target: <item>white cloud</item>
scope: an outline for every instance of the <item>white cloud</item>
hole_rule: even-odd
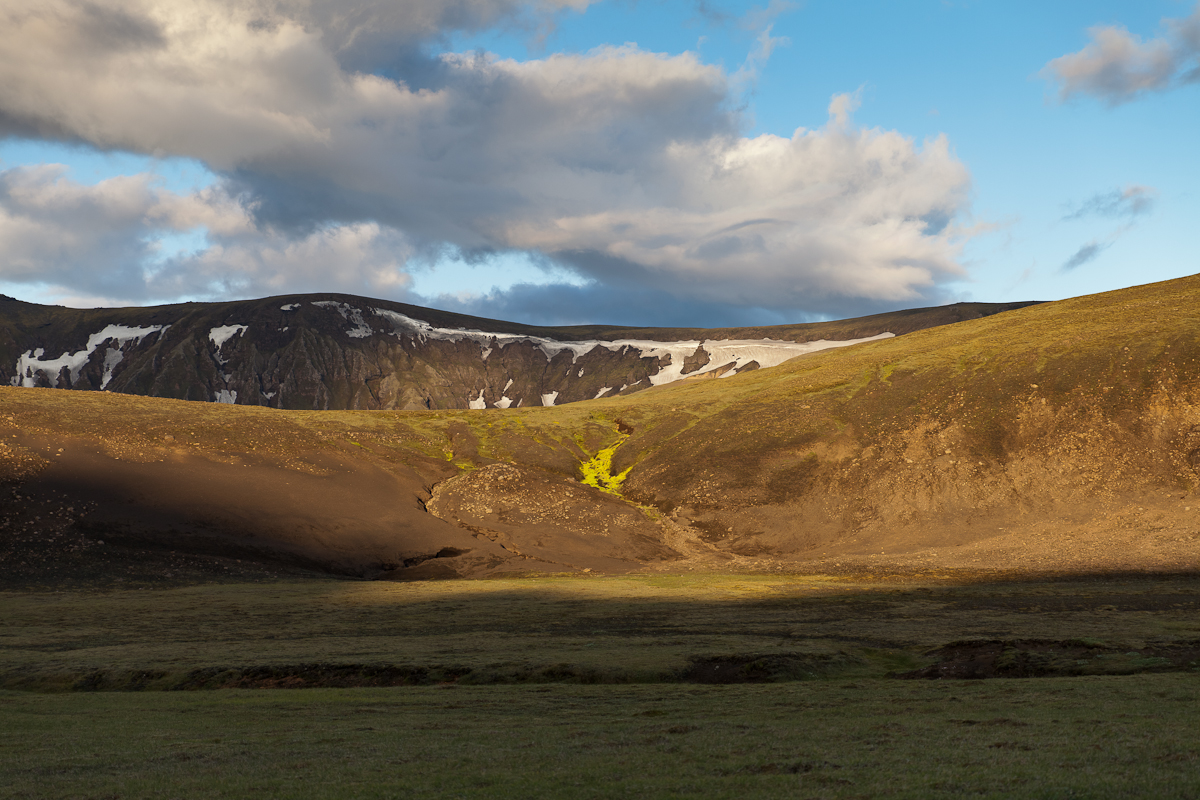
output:
[[[60,0],[9,0],[0,15],[0,129],[82,141],[100,147],[199,159],[224,178],[209,196],[171,196],[135,180],[136,201],[121,213],[119,186],[106,184],[103,207],[117,232],[95,283],[117,284],[160,297],[176,292],[225,296],[311,289],[405,293],[406,261],[442,247],[469,255],[521,250],[542,253],[600,287],[662,292],[688,302],[815,310],[834,304],[917,303],[937,296],[939,285],[962,276],[958,261],[970,176],[942,137],[918,145],[897,132],[855,127],[852,95],[833,98],[828,125],[785,136],[742,137],[734,77],[688,53],[671,56],[624,46],[521,62],[476,54],[426,55],[445,32],[508,24],[537,28],[564,8],[583,8],[587,0],[520,4],[507,0],[415,1],[401,5],[361,2],[104,0],[85,6]],[[206,227],[212,246],[198,254],[147,267],[153,230],[187,230]],[[66,276],[81,271],[82,249],[44,262],[30,254],[27,271]],[[29,205],[14,200],[8,213],[40,220]],[[775,42],[766,30],[754,57],[764,60]]]
[[[154,255],[153,236],[159,230],[185,231],[202,224],[214,232],[229,233],[254,229],[246,210],[213,189],[184,197],[158,189],[150,175],[111,178],[88,187],[68,180],[61,165],[45,165],[0,171],[0,251],[6,255],[0,262],[0,280],[56,285],[112,297],[140,298],[143,267]]]
[[[405,298],[412,281],[406,265],[415,251],[401,233],[372,221],[324,227],[301,237],[288,236],[273,232],[220,240],[199,254],[171,259],[161,268],[148,276],[148,290],[155,297],[200,296],[250,297],[301,292],[339,292],[380,297]]]
[[[1059,57],[1049,62],[1041,73],[1043,77],[1058,84],[1058,100],[1065,101],[1076,95],[1089,94],[1103,99],[1112,105],[1128,102],[1148,92],[1162,91],[1200,78],[1200,3],[1190,16],[1183,19],[1167,19],[1163,21],[1166,32],[1164,36],[1146,41],[1118,26],[1097,26],[1089,29],[1090,41],[1082,50]]]
[[[0,264],[0,281],[37,283],[57,287],[58,297],[126,301],[205,297],[257,296],[295,291],[333,291],[403,297],[410,283],[405,264],[415,251],[402,234],[373,222],[323,226],[303,235],[256,226],[249,209],[239,200],[216,188],[180,196],[155,186],[152,175],[112,178],[87,187],[67,179],[63,167],[49,165],[0,171]],[[155,242],[160,235],[188,231],[204,227],[210,244],[198,253],[158,259]]]
[[[608,209],[595,214],[517,221],[505,234],[513,245],[555,254],[601,282],[618,268],[626,280],[698,299],[771,307],[806,308],[829,298],[850,297],[897,302],[915,299],[939,282],[961,275],[954,228],[944,226],[964,205],[969,176],[941,138],[919,147],[899,134],[852,128],[847,119],[850,103],[841,96],[829,104],[833,117],[827,129],[798,131],[791,139],[765,135],[751,139],[678,145],[665,154],[662,184],[672,186],[673,203]]]

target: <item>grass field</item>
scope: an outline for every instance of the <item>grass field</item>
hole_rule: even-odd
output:
[[[687,574],[396,583],[325,579],[255,583],[221,583],[133,590],[0,593],[0,688],[166,688],[181,684],[191,672],[303,665],[388,665],[429,672],[429,682],[452,679],[486,683],[529,681],[656,682],[672,679],[696,660],[743,655],[793,655],[802,674],[807,660],[812,676],[877,677],[930,662],[922,655],[933,648],[961,639],[1086,640],[1124,649],[1200,640],[1200,578],[1135,576],[1094,580],[981,582],[817,576]]]
[[[850,797],[1193,798],[1200,792],[1200,743],[1194,716],[1200,688],[1195,675],[1178,675],[959,682],[846,681],[722,686],[520,686],[70,694],[0,693],[0,771],[4,798],[395,797],[597,798],[602,797]]]
[[[1130,652],[1124,671],[1156,668],[1137,648],[1184,645],[1200,638],[1200,579],[1186,576],[1047,581],[732,575],[645,576],[394,583],[324,579],[74,592],[0,593],[0,798],[282,797],[1196,797],[1200,792],[1200,728],[1195,723],[1200,678],[1193,664],[1172,672],[1016,679],[921,681],[886,676],[932,662],[929,649],[961,639],[1084,641]],[[739,656],[787,658],[785,670],[741,677],[764,682],[722,684],[708,666]],[[325,688],[217,689],[210,691],[80,691],[101,688],[177,688],[185,686],[321,686]],[[387,670],[399,687],[329,688],[345,680],[369,683]]]

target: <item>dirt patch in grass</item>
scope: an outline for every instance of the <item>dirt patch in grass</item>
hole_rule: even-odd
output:
[[[618,666],[604,668],[568,663],[541,664],[498,664],[483,666],[316,663],[287,665],[219,666],[174,673],[161,670],[93,670],[82,674],[0,675],[0,689],[25,691],[76,692],[181,691],[231,689],[297,689],[519,684],[608,684],[665,683],[738,684],[812,680],[864,664],[863,658],[793,654],[769,654],[765,655],[693,656],[687,669],[654,671],[623,669]]]
[[[710,684],[766,683],[783,681],[808,680],[827,676],[838,671],[844,671],[848,666],[864,664],[863,659],[848,655],[775,653],[754,655],[706,656],[692,657],[688,668],[678,675],[682,681]]]
[[[952,643],[931,652],[940,661],[927,667],[895,675],[905,679],[968,679],[1095,675],[1124,675],[1151,672],[1200,671],[1200,641],[1185,641],[1129,649],[1109,646],[1093,640],[1071,640],[1063,641],[1029,639],[1025,640],[960,641]]]

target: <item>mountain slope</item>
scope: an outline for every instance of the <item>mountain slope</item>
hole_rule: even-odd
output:
[[[0,382],[16,386],[105,390],[130,394],[297,409],[421,409],[544,406],[632,392],[688,376],[731,373],[775,364],[799,354],[869,338],[902,334],[927,327],[985,316],[1028,304],[964,304],[827,323],[744,329],[627,329],[604,326],[541,328],[459,315],[397,303],[340,295],[304,295],[225,303],[189,304],[144,308],[77,310],[33,305],[0,296]]]
[[[989,540],[981,555],[993,566],[1079,565],[1124,563],[1146,565],[1139,549],[1148,544],[1171,545],[1173,563],[1200,567],[1200,505],[1195,498],[1200,467],[1200,278],[1192,278],[1049,304],[841,352],[817,354],[738,381],[740,393],[664,442],[649,430],[644,445],[634,436],[616,456],[614,470],[637,464],[625,486],[627,495],[686,519],[721,550],[745,554],[889,554],[951,547],[974,553],[974,544]],[[642,397],[647,420],[651,403],[696,409],[696,388],[682,386]],[[930,563],[948,563],[954,553],[943,550]],[[1041,542],[1031,534],[1030,525],[1045,527]]]
[[[719,380],[684,380],[626,396],[549,408],[400,412],[287,412],[81,392],[12,388],[0,390],[0,435],[10,487],[5,514],[23,526],[10,551],[31,554],[48,547],[64,565],[78,556],[52,544],[31,517],[62,521],[58,534],[93,555],[97,538],[138,553],[153,547],[300,563],[352,574],[400,578],[534,571],[685,569],[1093,571],[1200,568],[1200,277],[1052,303],[811,355]]]

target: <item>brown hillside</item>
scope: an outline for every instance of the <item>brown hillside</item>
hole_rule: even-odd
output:
[[[3,570],[8,581],[97,572],[143,580],[165,573],[247,569],[246,563],[311,567],[371,577],[429,577],[537,571],[616,571],[633,569],[1090,571],[1195,568],[1200,560],[1200,301],[1200,278],[1191,278],[1028,308],[793,360],[781,366],[724,378],[689,380],[624,397],[553,408],[432,412],[290,412],[39,389],[0,389],[0,439],[3,443]],[[617,489],[605,492],[579,482],[585,472]],[[629,470],[623,485],[606,480],[605,449],[615,474]]]

